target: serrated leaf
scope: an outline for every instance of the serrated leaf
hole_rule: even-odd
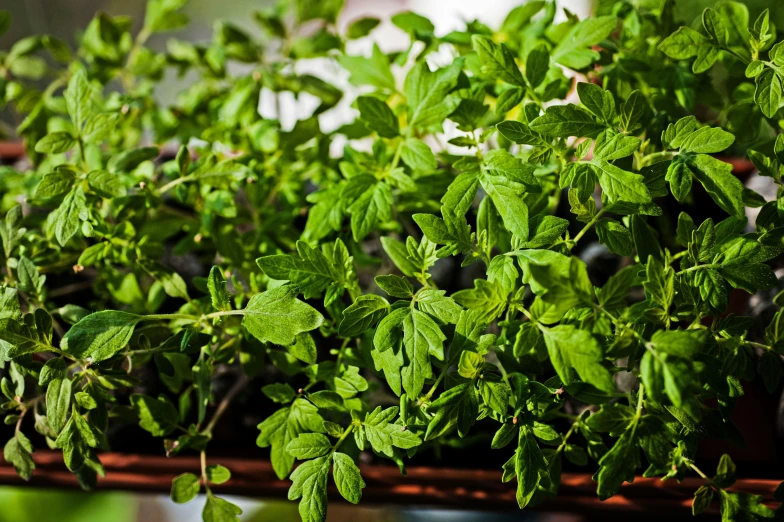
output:
[[[253,296],[244,310],[242,323],[249,333],[262,342],[269,342],[281,345],[289,345],[293,343],[297,334],[315,329],[322,325],[324,318],[318,311],[296,298],[299,289],[295,286],[285,285]]]

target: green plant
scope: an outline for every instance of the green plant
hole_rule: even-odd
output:
[[[597,17],[554,23],[555,4],[535,0],[513,10],[497,31],[473,21],[462,30],[438,36],[431,21],[406,11],[390,21],[409,35],[409,48],[387,54],[375,46],[370,56],[346,54],[346,41],[368,36],[380,21],[363,17],[339,32],[335,23],[343,1],[285,0],[272,11],[254,14],[259,34],[218,22],[212,40],[198,45],[170,38],[163,53],[145,46],[150,35],[184,26],[183,0],[150,0],[142,30],[133,38],[130,19],[98,14],[81,35],[77,51],[51,36],[26,37],[0,56],[4,100],[15,111],[31,165],[24,173],[5,166],[0,179],[7,216],[0,226],[5,270],[0,296],[0,355],[4,363],[5,422],[16,427],[3,452],[24,479],[33,473],[33,428],[88,488],[102,472],[98,450],[108,448],[107,427],[131,422],[163,440],[166,453],[201,452],[202,469],[175,478],[171,498],[183,503],[206,491],[205,521],[236,521],[240,509],[213,495],[209,486],[229,480],[230,470],[208,463],[206,454],[214,428],[237,394],[262,384],[261,371],[273,365],[280,377],[261,389],[279,408],[259,425],[258,446],[271,448],[271,462],[280,479],[289,478],[304,521],[324,520],[328,481],[350,502],[359,502],[364,484],[356,462],[362,450],[404,466],[419,451],[451,444],[473,431],[494,431],[491,448],[509,454],[502,480],[516,480],[520,508],[557,494],[563,457],[579,467],[595,460],[598,497],[606,500],[637,474],[678,479],[695,472],[706,480],[694,497],[695,514],[718,496],[725,521],[774,517],[759,496],[730,491],[736,469],[727,455],[711,479],[693,461],[700,438],[739,438],[728,414],[756,367],[772,393],[780,382],[784,349],[784,312],[778,309],[763,334],[754,333],[759,319],[724,314],[734,287],[770,300],[784,245],[783,139],[780,114],[784,50],[765,11],[752,23],[744,5],[727,1],[705,11],[700,29],[677,28],[670,2],[602,2]],[[354,100],[357,120],[326,132],[317,117],[338,105],[344,93],[327,80],[296,72],[298,60],[334,58],[365,93]],[[262,90],[317,98],[318,108],[290,129],[257,111]],[[777,188],[774,202],[745,187],[716,154],[747,152],[756,166]],[[593,233],[624,267],[603,281],[592,280],[578,253]],[[157,83],[169,69],[197,76],[173,106],[161,107],[153,94]],[[716,203],[712,218],[696,223],[683,209],[695,211],[696,184]],[[172,267],[172,256],[185,256],[210,269],[187,279]],[[566,70],[581,72],[587,81],[575,83],[579,103],[561,103],[573,86]],[[227,372],[235,377],[230,390],[212,393],[213,376]],[[135,392],[152,378],[168,391],[157,397]],[[438,49],[452,52],[444,67],[430,66]],[[159,160],[164,143],[182,144],[176,154]],[[745,212],[749,206],[761,209],[749,232]],[[459,283],[457,262],[471,276],[468,288]],[[235,61],[246,64],[243,75],[226,72]],[[444,144],[445,121],[455,130]]]

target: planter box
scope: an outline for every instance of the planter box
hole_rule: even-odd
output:
[[[401,476],[396,466],[360,466],[367,487],[363,491],[362,504],[385,504],[403,507],[415,505],[478,510],[503,511],[516,511],[515,482],[501,483],[501,471],[453,469],[409,466],[407,476]],[[601,516],[602,520],[627,519],[632,512],[636,520],[661,520],[662,516],[690,517],[692,494],[704,482],[698,478],[688,478],[680,483],[652,478],[637,477],[633,483],[624,485],[619,493],[606,501],[599,501],[595,494],[596,484],[588,473],[563,473],[559,497],[527,510],[577,513],[591,518]],[[173,458],[104,452],[100,457],[106,471],[106,477],[98,480],[98,489],[168,494],[172,478],[181,473],[199,470],[199,457],[182,456]],[[213,487],[217,492],[259,498],[285,499],[290,481],[277,479],[269,461],[212,457],[209,462],[223,464],[232,471],[232,479],[223,485]],[[36,470],[30,482],[26,483],[17,476],[12,467],[6,464],[0,465],[0,484],[19,486],[25,484],[38,487],[79,488],[76,477],[65,468],[59,452],[39,451],[34,454]],[[731,489],[762,495],[770,508],[778,507],[772,496],[779,480],[739,479]],[[330,491],[330,502],[342,500],[333,487]]]

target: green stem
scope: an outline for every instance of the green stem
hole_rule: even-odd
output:
[[[638,390],[638,401],[636,410],[635,421],[640,419],[642,415],[642,412],[644,400],[644,395],[645,389],[644,385],[641,381]]]
[[[345,350],[348,344],[351,340],[351,338],[346,338],[343,342],[341,347],[339,350],[338,355],[336,359],[336,363],[335,364],[338,372],[340,371],[342,358]]]
[[[346,438],[352,433],[354,429],[354,425],[353,424],[348,427],[336,442],[334,446],[332,447],[332,451],[333,453],[337,451],[337,450]]]
[[[78,146],[81,160],[84,171],[86,174],[89,170],[87,163],[85,154],[84,141],[80,135],[77,139]]]
[[[588,231],[598,220],[605,212],[605,208],[599,210],[589,222],[584,226],[572,240],[575,245]]]
[[[188,175],[173,180],[158,189],[158,194],[161,195],[178,185],[185,182],[194,180],[195,179],[192,175]]]
[[[696,265],[692,267],[685,269],[681,270],[674,275],[680,275],[685,273],[692,272],[698,270],[710,268],[713,268],[717,265],[713,264],[705,264],[701,265]]]
[[[402,152],[403,145],[405,140],[408,136],[408,133],[404,139],[398,143],[395,153],[387,171],[388,173],[395,169],[399,163]]]
[[[573,422],[570,428],[564,436],[563,441],[555,451],[555,455],[557,455],[565,449],[567,442],[581,421],[578,419],[577,421]]]
[[[203,484],[209,493],[210,489],[208,485],[207,470],[206,455],[206,451],[202,450],[200,453],[201,478]]]
[[[150,315],[142,316],[141,321],[165,320],[176,320],[178,319],[199,321],[199,317],[194,315],[188,314],[152,314]]]
[[[244,315],[246,311],[242,310],[231,310],[229,311],[222,311],[210,313],[203,316],[206,319],[210,319],[223,316],[238,315]]]
[[[430,400],[435,392],[438,386],[445,377],[446,373],[446,368],[440,374],[430,389],[427,394],[422,397],[415,403],[415,407],[420,407],[426,402]]]

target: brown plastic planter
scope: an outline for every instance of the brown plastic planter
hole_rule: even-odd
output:
[[[444,468],[410,467],[404,478],[394,466],[359,466],[367,486],[363,491],[362,503],[406,507],[411,505],[494,511],[516,510],[515,483],[501,483],[501,471],[467,470]],[[576,513],[591,517],[601,515],[603,520],[627,518],[630,512],[639,520],[661,520],[662,516],[689,516],[692,496],[703,481],[697,478],[687,478],[682,483],[637,477],[633,483],[624,485],[619,494],[602,503],[596,496],[596,484],[588,473],[564,473],[558,497],[532,509]],[[98,481],[98,490],[119,490],[168,494],[172,478],[184,472],[198,472],[200,466],[198,457],[179,456],[173,458],[105,453],[100,456],[106,471],[106,477]],[[277,479],[268,461],[232,458],[211,458],[210,463],[222,463],[232,471],[232,479],[223,485],[214,487],[216,492],[261,498],[285,499],[290,482]],[[34,454],[36,469],[29,485],[38,487],[79,488],[76,478],[65,468],[60,452],[40,451]],[[733,489],[763,496],[770,507],[778,507],[771,496],[779,481],[744,479],[737,481]],[[0,485],[26,485],[8,464],[0,466]],[[334,501],[340,500],[335,490],[330,490],[330,498]]]

